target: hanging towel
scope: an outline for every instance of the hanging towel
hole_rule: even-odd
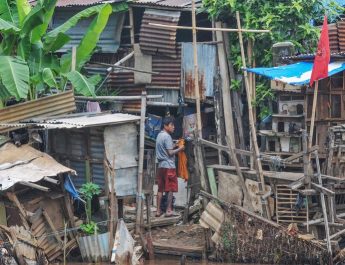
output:
[[[187,163],[187,157],[185,151],[180,151],[178,154],[178,177],[180,177],[186,181],[187,181],[189,177]],[[177,144],[179,148],[185,145],[185,140],[183,139],[179,139],[177,143]]]

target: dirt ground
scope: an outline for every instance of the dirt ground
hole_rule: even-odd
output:
[[[189,224],[185,225],[181,224],[182,225],[176,225],[164,227],[160,227],[152,229],[152,234],[153,242],[161,243],[164,244],[168,244],[172,246],[177,246],[182,247],[186,246],[193,247],[203,247],[205,240],[203,229],[200,225],[196,224]]]

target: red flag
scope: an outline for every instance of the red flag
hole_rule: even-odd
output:
[[[328,31],[327,16],[324,16],[324,20],[321,33],[320,40],[319,40],[317,52],[315,56],[314,63],[310,80],[310,86],[312,86],[314,82],[315,81],[324,78],[328,77],[328,65],[330,61],[330,57],[329,38]]]

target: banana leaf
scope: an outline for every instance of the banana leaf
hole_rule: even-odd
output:
[[[0,19],[0,32],[9,33],[19,33],[20,31],[21,30],[12,23],[5,20],[1,18]]]
[[[49,68],[44,68],[42,72],[42,76],[44,83],[45,83],[51,88],[55,88],[57,87],[57,83],[56,82],[55,77],[51,69]]]
[[[31,11],[31,7],[27,0],[16,0],[17,12],[18,10],[19,25],[22,26],[26,17],[29,13]]]
[[[90,80],[79,72],[77,71],[72,71],[66,75],[68,79],[72,84],[76,92],[85,96],[91,96],[95,97],[95,86],[92,82],[93,80],[90,81]]]
[[[27,63],[19,58],[8,56],[0,56],[0,76],[2,84],[5,86],[7,90],[10,94],[18,99],[22,98],[26,98],[28,93],[29,87],[29,69]]]
[[[109,17],[112,12],[112,8],[111,5],[104,5],[92,22],[89,26],[82,40],[77,48],[76,57],[76,64],[79,70],[85,62],[88,61],[99,40],[100,36],[104,29],[107,24]]]
[[[7,0],[1,0],[0,3],[0,18],[1,18],[12,23],[14,22],[12,16],[11,12],[10,7]]]

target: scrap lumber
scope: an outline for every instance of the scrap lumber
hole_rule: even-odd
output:
[[[46,187],[33,183],[24,181],[20,181],[19,184],[30,187],[31,188],[33,188],[46,192],[50,191],[50,189]]]
[[[204,252],[204,247],[190,246],[178,246],[174,245],[174,246],[166,244],[159,242],[153,242],[153,245],[155,254],[175,255],[176,256],[183,256],[183,255],[195,258],[201,258]]]

